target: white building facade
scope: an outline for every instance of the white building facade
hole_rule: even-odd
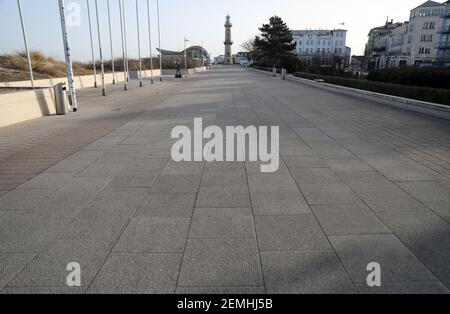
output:
[[[433,1],[428,1],[411,11],[407,41],[407,52],[410,56],[408,64],[413,65],[430,64],[437,61],[438,54],[439,32],[441,29],[442,18],[447,4]]]
[[[447,1],[442,17],[440,30],[438,34],[439,34],[439,40],[437,45],[438,55],[438,61],[446,65],[446,66],[450,66],[450,1]]]
[[[339,29],[334,30],[297,30],[293,31],[293,38],[296,45],[296,53],[301,61],[308,65],[333,66],[338,62],[346,66],[349,64],[350,58],[350,48],[346,46],[347,30]]]
[[[365,56],[367,58],[368,70],[392,68],[404,66],[424,66],[441,65],[447,59],[446,56],[450,57],[450,50],[448,36],[450,33],[450,1],[443,3],[432,1],[428,1],[410,11],[410,21],[402,23],[387,22],[384,26],[375,28],[370,31]]]

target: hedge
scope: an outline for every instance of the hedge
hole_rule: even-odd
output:
[[[443,89],[424,87],[417,87],[395,84],[356,79],[318,75],[301,72],[297,72],[293,75],[297,77],[313,80],[319,79],[323,80],[327,83],[358,89],[374,92],[396,96],[418,100],[446,105],[450,106],[450,89]]]
[[[415,86],[450,89],[450,69],[438,68],[426,68],[406,67],[404,68],[399,68],[380,70],[371,71],[367,78],[370,81],[375,81],[396,84]]]

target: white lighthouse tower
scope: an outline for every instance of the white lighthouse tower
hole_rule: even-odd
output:
[[[228,65],[232,65],[234,62],[233,63],[232,47],[233,43],[231,33],[232,24],[230,20],[232,18],[228,15],[226,18],[225,29],[225,43],[224,41],[225,47],[225,61],[224,63]]]

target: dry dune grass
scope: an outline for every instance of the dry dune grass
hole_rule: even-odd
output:
[[[29,78],[27,58],[25,53],[18,53],[14,54],[0,55],[0,81],[7,82],[26,80]],[[40,52],[32,51],[31,55],[34,77],[36,79],[40,79],[60,77],[64,77],[66,74],[66,67],[64,62],[52,57],[46,56]],[[75,62],[73,65],[75,75],[88,75],[92,73],[86,64]]]
[[[18,52],[20,53],[0,55],[0,82],[11,82],[29,80],[29,74],[26,54],[23,52]],[[62,77],[66,76],[66,69],[65,62],[53,57],[44,55],[43,53],[36,51],[31,51],[31,55],[34,79],[42,79]],[[73,68],[75,76],[84,75],[93,75],[92,63],[73,62]],[[135,59],[129,59],[129,69],[136,72],[139,68],[139,61]],[[175,68],[175,64],[173,60],[163,60],[163,66],[166,70]],[[123,71],[123,59],[119,58],[115,60],[115,67],[116,71]],[[104,64],[105,72],[112,72],[112,64],[111,60],[105,60]],[[144,70],[149,70],[151,67],[149,58],[143,58],[142,63]],[[201,65],[193,60],[189,60],[188,65],[191,68]],[[153,61],[155,70],[159,68],[159,59],[155,57]],[[97,60],[96,65],[97,70],[100,71],[100,62]]]

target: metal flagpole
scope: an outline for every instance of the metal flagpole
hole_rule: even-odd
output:
[[[162,59],[161,42],[161,38],[160,21],[160,15],[159,4],[159,0],[157,0],[157,11],[158,29],[158,35],[159,49],[159,53],[160,71],[160,81],[163,81],[162,76],[163,72],[162,63]]]
[[[90,2],[91,1],[87,0],[87,6],[88,20],[90,35],[91,51],[93,67],[94,77],[94,86],[96,89],[98,85],[97,82],[97,76],[96,65],[95,56],[93,39],[92,28],[91,18],[90,7]]]
[[[67,30],[66,23],[65,9],[64,4],[64,0],[59,0],[60,16],[61,20],[61,24],[63,39],[65,55],[67,71],[67,76],[69,88],[71,99],[72,107],[74,112],[78,111],[78,107],[76,94],[76,90],[74,86],[73,69],[69,43]]]
[[[31,84],[31,87],[35,88],[34,87],[34,82],[32,64],[30,54],[28,46],[28,41],[27,39],[25,25],[23,16],[21,3],[20,0],[17,0],[17,3],[20,17],[22,30],[23,34],[23,38],[25,47],[25,51],[27,56],[29,72]]]
[[[130,78],[129,73],[129,62],[128,58],[127,41],[126,22],[126,17],[125,4],[125,0],[122,0],[123,21],[124,33],[125,50],[126,66],[127,80],[128,82]]]
[[[149,0],[147,0],[147,6],[148,24],[149,41],[150,55],[151,73],[151,84],[154,84],[154,69],[153,60],[152,45],[151,26],[150,11],[150,7]]]
[[[185,70],[185,77],[189,76],[188,75],[188,71],[187,56],[186,46],[186,42],[190,41],[184,37],[184,54]]]
[[[120,20],[121,33],[122,51],[123,60],[124,84],[124,90],[127,91],[128,89],[128,80],[126,68],[126,57],[124,40],[123,21],[122,2],[121,4],[122,0],[119,0],[119,4]]]
[[[142,74],[142,62],[141,53],[140,34],[140,30],[139,15],[139,11],[138,0],[136,0],[136,14],[137,30],[138,48],[139,66],[139,86],[142,87],[143,87]]]
[[[109,28],[110,40],[111,58],[112,66],[113,82],[112,82],[114,86],[116,84],[115,71],[115,62],[114,58],[112,32],[111,21],[110,4],[110,0],[107,0],[108,16]]]
[[[102,95],[105,96],[106,96],[105,80],[104,65],[102,49],[101,40],[101,35],[99,18],[98,7],[98,0],[95,0],[96,15],[97,23],[98,36],[99,46],[99,54],[101,65],[101,70],[102,90]]]

